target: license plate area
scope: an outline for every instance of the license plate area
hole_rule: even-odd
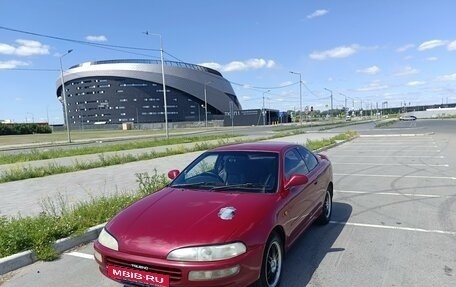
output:
[[[169,276],[136,269],[130,268],[121,267],[112,265],[107,265],[108,277],[113,279],[135,283],[139,283],[144,284],[151,287],[169,287]]]

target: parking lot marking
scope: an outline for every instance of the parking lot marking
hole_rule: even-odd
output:
[[[377,152],[406,152],[404,151],[413,152],[427,152],[425,153],[434,152],[439,153],[442,151],[438,150],[434,150],[426,149],[427,150],[421,149],[412,149],[412,148],[405,150],[397,150],[387,149],[383,150],[377,149],[373,150],[369,149],[370,150],[354,149],[348,149],[346,148],[341,151],[343,152],[357,152],[355,153],[364,152],[370,152],[368,153]]]
[[[443,196],[437,195],[421,194],[403,193],[383,192],[375,192],[357,191],[337,190],[336,189],[336,193],[343,193],[362,194],[381,195],[401,196],[420,197],[435,198],[439,198]]]
[[[336,157],[349,157],[374,158],[385,158],[385,155],[377,155],[379,156],[373,155],[330,155],[331,158]],[[393,155],[390,157],[397,158],[444,158],[444,156],[428,156],[424,155],[414,156],[413,155],[409,156],[403,156]]]
[[[386,175],[376,174],[348,174],[338,173],[334,173],[334,175],[341,176],[352,176],[371,177],[383,177],[402,178],[413,178],[432,179],[438,179],[442,180],[443,179],[456,180],[456,177],[451,177],[433,176],[429,176],[409,175],[390,175],[384,174]]]
[[[77,257],[81,258],[94,260],[94,258],[93,254],[89,254],[78,252],[68,252],[70,253],[65,253],[68,255]]]
[[[361,165],[380,166],[400,166],[419,167],[449,167],[449,164],[412,164],[414,163],[406,164],[401,164],[387,163],[381,164],[383,163],[359,163],[339,162],[332,162],[334,166],[335,165]]]
[[[430,230],[418,228],[403,227],[384,225],[378,225],[370,224],[356,223],[337,221],[330,221],[330,223],[335,224],[363,227],[377,228],[384,229],[390,229],[397,230],[410,231],[428,233],[435,233],[440,234],[451,235],[455,236],[456,232],[452,231],[436,230]]]
[[[369,143],[363,142],[358,144],[365,146],[367,146],[368,145],[371,149],[373,145],[374,146],[379,146],[383,147],[388,146],[401,146],[401,144],[397,143],[390,143],[392,142],[384,143]],[[411,147],[418,148],[438,148],[438,146],[436,145],[417,145]],[[410,144],[409,142],[408,144]]]

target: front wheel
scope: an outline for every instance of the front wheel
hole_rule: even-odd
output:
[[[330,189],[329,190],[329,186],[327,190],[326,189],[325,199],[323,203],[323,209],[321,215],[318,217],[317,222],[318,224],[323,225],[327,224],[330,221],[332,213],[332,197]]]
[[[266,248],[264,252],[260,278],[255,286],[256,287],[278,287],[280,283],[282,267],[283,265],[283,250],[282,241],[278,235],[274,234],[268,241]]]

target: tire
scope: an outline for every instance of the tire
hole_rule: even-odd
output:
[[[321,225],[323,225],[328,224],[331,218],[332,212],[332,196],[329,187],[328,187],[325,194],[325,199],[323,203],[323,206],[322,211],[316,222]]]
[[[283,246],[282,241],[277,234],[273,234],[268,241],[264,252],[261,269],[260,278],[254,286],[257,287],[278,287],[280,284],[281,275],[283,266]]]

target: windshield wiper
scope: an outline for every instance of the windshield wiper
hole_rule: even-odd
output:
[[[262,184],[254,183],[244,183],[242,184],[234,184],[230,185],[218,186],[211,188],[211,190],[227,190],[244,189],[255,189],[262,188],[266,187]]]
[[[207,182],[197,182],[195,183],[190,183],[178,184],[172,185],[169,187],[178,188],[191,188],[202,187],[206,187],[214,184]]]

